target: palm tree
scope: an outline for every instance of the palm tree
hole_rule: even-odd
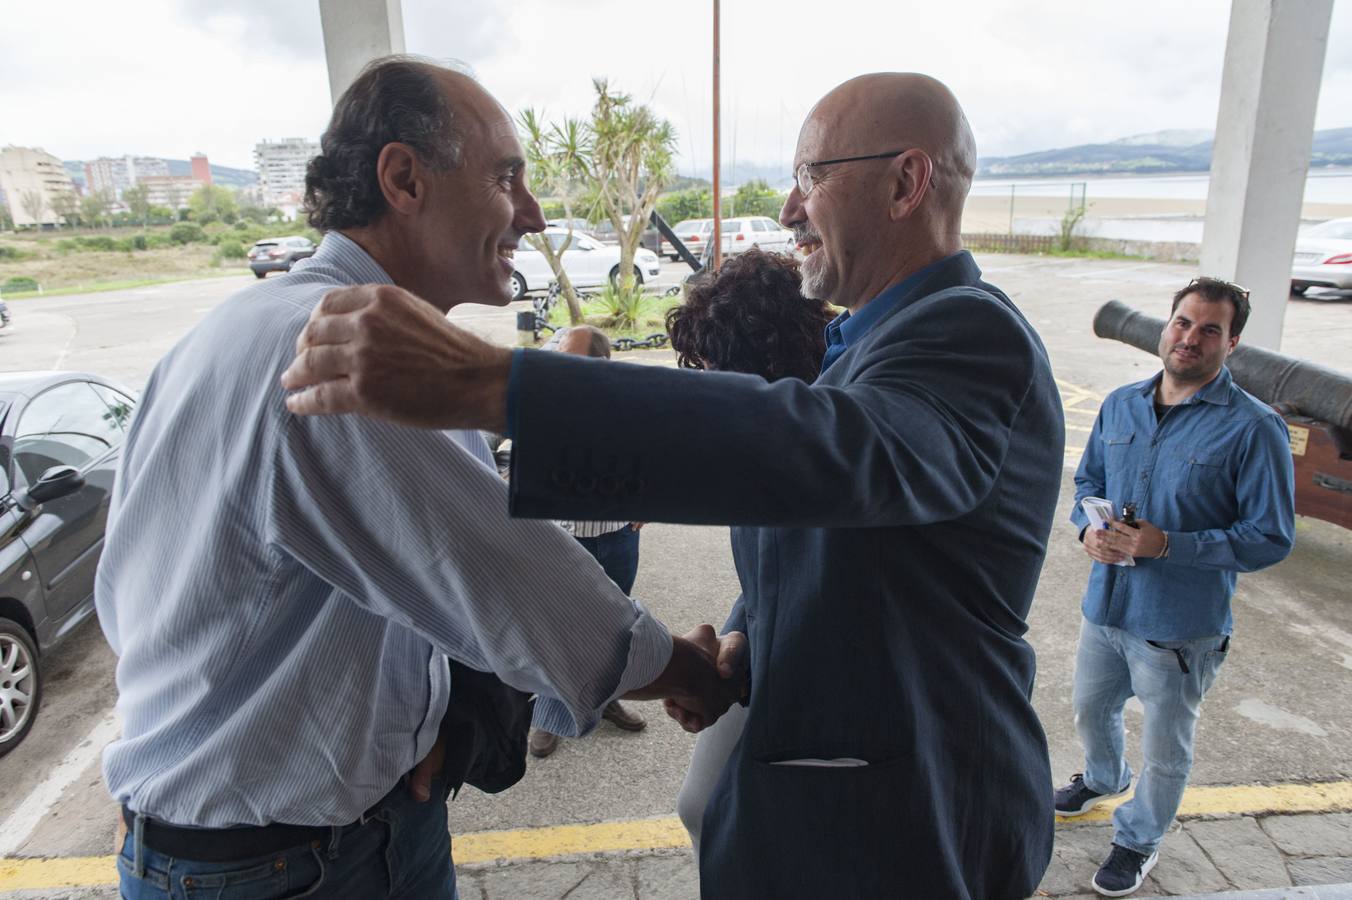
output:
[[[598,97],[592,111],[590,127],[592,135],[591,172],[600,205],[610,220],[619,239],[621,254],[619,272],[622,288],[632,291],[634,267],[633,260],[660,193],[671,181],[674,173],[673,158],[676,142],[675,129],[669,122],[656,116],[648,107],[634,104],[629,95],[611,91],[605,79],[594,79],[593,84]]]
[[[573,206],[585,188],[590,175],[591,153],[590,134],[585,125],[576,119],[566,119],[547,128],[535,110],[527,108],[518,117],[526,152],[532,184],[537,193],[557,200],[562,204],[567,224],[567,236],[557,251],[544,234],[526,235],[527,242],[545,256],[567,304],[571,325],[581,324],[583,318],[579,299],[563,264],[563,254],[573,242]]]

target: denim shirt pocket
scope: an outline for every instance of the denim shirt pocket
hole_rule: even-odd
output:
[[[1113,454],[1120,454],[1128,451],[1136,434],[1131,431],[1125,431],[1109,432],[1105,431],[1101,435],[1105,456],[1111,461],[1115,458]]]
[[[1198,448],[1191,451],[1186,455],[1183,474],[1184,490],[1188,493],[1205,493],[1214,489],[1224,471],[1225,461],[1225,451]]]

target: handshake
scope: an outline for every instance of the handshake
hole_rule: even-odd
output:
[[[711,725],[734,703],[743,700],[749,693],[749,661],[747,657],[745,634],[733,631],[719,638],[712,626],[704,624],[682,637],[673,635],[673,648],[670,660],[660,676],[647,686],[628,693],[624,699],[639,700],[663,699],[666,712],[688,732],[698,732]]]

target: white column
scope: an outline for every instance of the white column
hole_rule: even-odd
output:
[[[1334,0],[1233,0],[1212,162],[1203,242],[1200,255],[1199,273],[1234,281],[1251,289],[1252,314],[1243,336],[1245,342],[1279,350],[1305,181],[1310,161],[1314,120]]]
[[[365,65],[373,59],[393,53],[404,53],[404,46],[401,0],[319,0],[322,30],[324,39],[332,101],[336,101]]]

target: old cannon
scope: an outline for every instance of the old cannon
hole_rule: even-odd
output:
[[[1352,379],[1334,370],[1271,351],[1241,343],[1226,362],[1237,384],[1281,413],[1287,424],[1296,477],[1296,512],[1352,529]],[[1118,340],[1156,356],[1165,321],[1145,314],[1114,300],[1100,307],[1093,321],[1094,333],[1100,337]]]

